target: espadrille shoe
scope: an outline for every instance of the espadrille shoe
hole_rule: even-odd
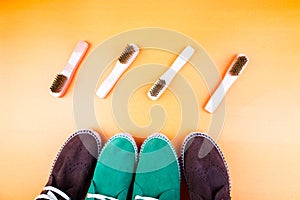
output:
[[[49,179],[41,194],[34,199],[62,200],[66,200],[70,199],[79,200],[85,197],[96,165],[100,150],[101,141],[99,137],[98,133],[94,132],[90,130],[82,130],[75,133],[69,137],[59,152],[54,162],[51,170]]]
[[[184,175],[189,191],[191,200],[230,200],[230,185],[229,170],[223,155],[220,149],[217,145],[212,138],[205,134],[201,133],[191,133],[184,141],[182,149],[183,171]]]
[[[161,134],[154,134],[146,139],[142,145],[141,149],[135,177],[134,184],[132,199],[139,200],[153,200],[157,199],[162,200],[180,200],[180,170],[178,161],[176,153],[169,139],[165,136]]]
[[[99,157],[91,184],[87,194],[86,199],[90,200],[91,199],[119,200],[123,200],[127,199],[128,192],[130,188],[137,160],[137,148],[136,144],[134,140],[129,134],[125,134],[121,133],[114,136],[106,143],[101,152]]]

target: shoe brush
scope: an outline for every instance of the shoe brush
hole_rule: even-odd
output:
[[[167,88],[175,76],[186,63],[190,58],[193,54],[195,50],[190,46],[187,46],[176,59],[168,70],[154,83],[147,93],[147,96],[152,100],[157,100],[163,93]]]
[[[106,79],[104,80],[98,89],[96,93],[97,96],[103,99],[107,96],[107,95],[111,90],[121,76],[136,58],[139,52],[139,48],[136,44],[130,43],[132,44],[128,44],[119,57],[113,69]]]
[[[83,41],[79,41],[79,42],[72,53],[70,58],[69,59],[67,64],[63,70],[58,74],[57,75],[52,84],[50,88],[50,93],[55,97],[61,97],[64,95],[68,88],[74,75],[76,70],[85,54],[89,46],[88,42]]]
[[[221,102],[227,92],[231,86],[238,78],[241,74],[247,65],[249,60],[247,56],[243,54],[238,54],[234,59],[231,64],[227,71],[225,76],[220,84],[207,103],[204,109],[210,113],[213,113]]]

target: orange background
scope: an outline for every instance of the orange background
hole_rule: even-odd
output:
[[[202,45],[211,57],[221,74],[224,74],[233,55],[240,52],[247,54],[250,58],[250,63],[240,78],[230,90],[226,99],[226,113],[223,130],[218,142],[227,160],[231,174],[233,199],[300,199],[300,133],[299,129],[300,97],[300,63],[299,59],[300,47],[300,2],[295,0],[248,1],[202,1],[196,0],[174,1],[151,1],[139,0],[115,1],[93,0],[56,0],[48,1],[26,0],[20,1],[12,0],[0,2],[0,73],[1,93],[0,176],[0,199],[33,199],[40,191],[47,179],[51,165],[60,147],[69,135],[76,130],[73,114],[72,99],[74,83],[64,98],[56,99],[49,95],[49,87],[54,77],[65,65],[71,52],[80,39],[87,40],[91,45],[88,55],[99,44],[114,35],[129,30],[145,27],[159,27],[175,30],[192,38]],[[199,101],[199,107],[202,109],[209,96],[209,92],[201,92],[194,88]],[[192,70],[184,67],[181,72],[184,77],[193,77]],[[114,123],[108,123],[104,130],[118,131]],[[199,131],[205,131],[205,126],[199,125]],[[169,64],[175,57],[168,57],[170,60],[164,64]],[[203,119],[205,123],[210,116],[206,115]],[[137,119],[141,114],[134,113]]]

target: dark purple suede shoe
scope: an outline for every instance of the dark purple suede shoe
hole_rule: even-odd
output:
[[[95,132],[91,130],[81,130],[76,132],[71,136],[67,140],[57,155],[52,167],[48,181],[41,194],[34,199],[64,200],[70,199],[75,200],[80,200],[85,198],[91,179],[92,179],[95,167],[100,150],[101,142],[99,135]]]
[[[217,145],[212,138],[205,134],[201,133],[191,133],[184,141],[182,149],[182,166],[184,175],[189,191],[191,200],[227,200],[231,199],[230,194],[230,180],[228,167],[221,151]]]

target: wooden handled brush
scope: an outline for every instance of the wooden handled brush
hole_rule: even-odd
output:
[[[50,88],[50,93],[55,97],[61,97],[64,95],[68,88],[74,75],[76,70],[79,65],[80,62],[84,56],[89,46],[88,42],[83,41],[79,41],[79,42],[74,50],[71,55],[67,64],[60,74],[57,74],[57,75],[52,84]]]

